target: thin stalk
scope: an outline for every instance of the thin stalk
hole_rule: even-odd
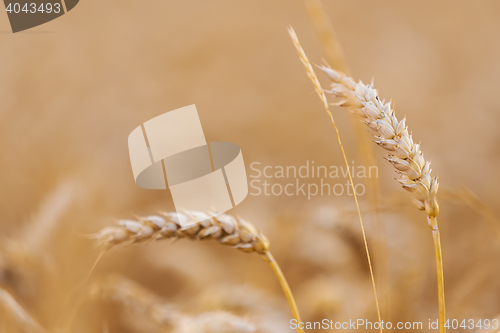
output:
[[[445,305],[444,282],[443,264],[441,246],[440,235],[437,223],[437,219],[434,217],[430,218],[433,238],[435,250],[436,263],[437,271],[438,291],[439,313],[439,325],[440,333],[446,333],[445,322]]]
[[[329,108],[329,105],[324,92],[311,64],[301,46],[297,36],[293,29],[289,27],[289,33],[299,55],[299,57],[305,68],[306,72],[314,87],[328,115],[335,130],[337,138],[348,174],[350,183],[353,191],[353,195],[358,215],[368,262],[377,313],[381,333],[383,333],[383,328],[377,292],[371,259],[369,250],[364,226],[360,210],[356,192],[349,166],[343,145],[341,140],[340,135],[332,114]]]
[[[349,179],[353,191],[353,195],[360,223],[363,239],[369,267],[372,285],[373,290],[374,294],[377,313],[380,326],[380,332],[383,333],[381,316],[379,303],[377,293],[374,275],[370,254],[368,246],[367,239],[364,226],[361,215],[358,201],[355,189],[353,182],[351,173],[347,166]],[[329,108],[326,110],[330,118],[332,124],[336,132],[337,138],[341,149],[345,164],[348,166],[348,162],[346,156],[343,145],[341,141],[339,132]]]
[[[304,0],[309,16],[315,28],[319,41],[327,62],[333,68],[339,70],[350,76],[351,71],[345,57],[342,45],[335,32],[333,24],[329,16],[325,10],[321,0]],[[388,285],[388,270],[386,234],[384,225],[379,216],[379,209],[381,205],[380,192],[380,186],[378,177],[370,177],[367,179],[368,185],[368,195],[371,207],[374,212],[374,219],[377,236],[374,265],[379,275],[379,288],[381,285],[383,302],[385,303],[386,315],[390,317],[391,302],[389,293],[386,289]],[[361,158],[365,166],[376,166],[378,165],[372,145],[372,141],[363,125],[353,115],[350,117],[356,137],[356,141]]]
[[[290,288],[283,273],[271,253],[272,252],[268,252],[260,256],[270,265],[279,281],[285,295],[287,299],[293,318],[297,321],[297,332],[302,333],[305,331],[298,326],[301,321],[298,309],[292,293]]]

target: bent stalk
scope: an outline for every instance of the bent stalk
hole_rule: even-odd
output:
[[[280,283],[287,300],[294,319],[297,321],[297,332],[302,333],[305,331],[298,327],[298,325],[301,321],[298,309],[292,293],[284,275],[281,270],[278,264],[275,260],[270,251],[260,256],[265,260],[265,261],[269,263]]]

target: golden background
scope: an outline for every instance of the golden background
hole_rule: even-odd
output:
[[[134,184],[127,147],[127,135],[138,125],[162,113],[195,103],[208,141],[232,141],[241,147],[247,167],[256,160],[264,165],[304,165],[308,159],[320,165],[342,165],[343,161],[333,130],[285,30],[292,25],[311,61],[320,65],[325,56],[302,0],[250,1],[108,1],[82,0],[75,9],[58,19],[25,32],[11,34],[6,14],[0,16],[0,286],[51,333],[70,315],[68,296],[85,292],[84,280],[99,252],[85,236],[119,220],[174,209],[168,192],[141,189]],[[443,247],[448,319],[490,319],[500,315],[499,238],[495,237],[499,174],[500,46],[499,4],[495,1],[323,1],[355,78],[367,83],[373,78],[382,98],[394,100],[397,116],[407,118],[407,124],[442,183],[440,223]],[[272,249],[291,285],[304,321],[330,319],[337,321],[361,318],[377,320],[361,237],[352,197],[250,196],[232,212],[248,218],[269,237]],[[280,287],[268,266],[255,255],[247,255],[211,242],[181,240],[117,247],[106,253],[90,278],[89,284],[114,273],[136,282],[188,313],[197,314],[216,309],[228,311],[248,319],[262,332],[289,332],[289,311]],[[379,214],[385,234],[376,233],[376,221],[364,196],[360,201],[374,262],[384,321],[424,321],[437,319],[437,294],[432,241],[424,215],[412,206],[408,196],[397,184],[392,166],[382,159],[383,151],[374,147],[379,164],[383,208]],[[99,299],[86,300],[78,312],[71,332],[168,332],[122,304]],[[351,122],[345,110],[332,108],[350,160],[362,164]],[[23,331],[6,308],[0,314],[5,332]],[[384,269],[379,249],[385,243],[388,263]],[[323,73],[317,73],[326,89],[328,83]],[[474,200],[465,187],[478,195]]]

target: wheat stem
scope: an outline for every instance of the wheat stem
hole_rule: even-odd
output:
[[[278,264],[275,260],[270,251],[260,256],[265,260],[265,261],[269,263],[279,281],[287,300],[294,319],[297,321],[297,332],[302,333],[305,331],[303,329],[299,328],[298,324],[301,322],[300,315],[295,301],[291,290],[287,282],[285,277]]]
[[[95,269],[105,253],[105,251],[104,250],[100,251],[100,252],[98,256],[91,267],[91,268],[88,273],[84,281],[84,286],[86,285]]]
[[[360,210],[355,188],[347,159],[340,135],[332,114],[324,92],[314,71],[312,66],[300,44],[297,36],[293,29],[289,27],[289,33],[294,44],[298,52],[301,61],[305,67],[308,75],[314,86],[316,91],[319,96],[335,130],[337,138],[346,167],[353,192],[353,194],[362,232],[363,239],[367,257],[375,300],[378,319],[380,326],[380,332],[383,333],[379,302],[376,287],[372,264],[365,231]]]
[[[438,290],[439,316],[439,325],[440,333],[446,333],[445,322],[445,305],[444,282],[443,263],[441,246],[440,235],[437,223],[437,219],[434,217],[431,218],[432,224],[432,232],[434,244],[437,270]]]

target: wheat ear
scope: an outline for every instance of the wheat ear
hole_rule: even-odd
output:
[[[299,57],[305,68],[306,72],[323,104],[324,107],[328,115],[335,130],[338,142],[341,149],[348,173],[349,179],[351,185],[360,223],[365,248],[371,277],[372,286],[374,294],[377,313],[381,333],[383,332],[380,310],[372,264],[365,231],[357,197],[349,166],[340,135],[327,101],[325,94],[309,60],[301,46],[295,31],[290,26],[289,33],[291,38],[297,50]]]
[[[439,185],[438,177],[431,178],[430,162],[425,160],[419,144],[415,144],[407,129],[405,117],[400,122],[396,117],[390,102],[386,103],[379,98],[377,92],[372,85],[364,85],[361,81],[357,83],[351,78],[339,71],[323,66],[322,69],[332,81],[330,93],[341,99],[335,104],[346,108],[371,129],[378,145],[390,153],[386,158],[396,169],[401,176],[398,180],[405,189],[413,194],[412,200],[419,210],[424,210],[427,214],[427,219],[432,232],[435,248],[438,281],[439,311],[440,333],[445,333],[445,308],[443,268],[440,237],[437,219],[439,208],[436,196]]]
[[[140,218],[136,220],[120,220],[118,226],[104,228],[92,236],[105,251],[118,244],[147,242],[156,240],[186,238],[193,240],[216,240],[220,243],[247,253],[256,253],[271,266],[281,285],[286,297],[294,319],[301,322],[299,313],[293,295],[285,278],[269,249],[270,243],[266,236],[252,224],[244,219],[226,214],[222,214],[212,217],[202,212],[188,211],[184,213],[162,213],[161,216],[157,215]],[[303,333],[302,329],[297,328],[297,332]]]

